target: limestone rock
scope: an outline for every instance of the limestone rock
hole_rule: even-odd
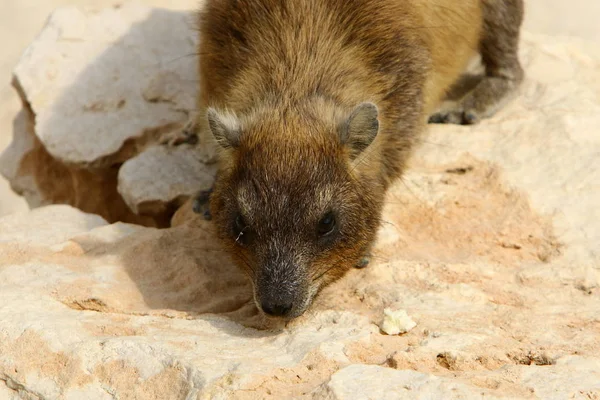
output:
[[[190,24],[191,15],[181,12],[153,9],[132,3],[127,3],[122,7],[87,13],[75,7],[62,8],[53,13],[44,29],[27,50],[14,70],[15,81],[35,114],[36,134],[51,156],[68,164],[101,164],[107,158],[118,160],[118,153],[128,140],[154,134],[169,127],[186,121],[187,113],[194,108],[195,84],[177,85],[178,92],[157,93],[156,82],[161,76],[174,76],[181,82],[195,82],[195,57],[185,56],[194,53],[195,36]]]
[[[113,168],[103,169],[89,169],[66,164],[51,157],[34,133],[33,126],[33,113],[26,105],[14,121],[14,140],[0,158],[0,171],[10,182],[13,189],[24,196],[29,204],[33,208],[51,204],[69,204],[85,211],[99,214],[109,221],[122,221],[153,226],[158,225],[165,216],[142,216],[134,214],[117,191],[117,170]]]
[[[29,154],[34,154],[39,146],[34,130],[34,121],[32,116],[30,110],[24,107],[13,120],[13,140],[5,151],[0,154],[0,173],[10,182],[12,190],[24,196],[30,207],[38,207],[44,203],[40,188],[35,181],[35,176],[28,170],[26,156]]]
[[[71,207],[62,205],[58,205],[51,207],[44,207],[28,212],[17,213],[6,216],[1,219],[2,223],[0,233],[0,243],[15,243],[26,244],[34,246],[49,246],[67,241],[70,237],[87,232],[87,231],[107,224],[105,220],[97,215],[77,213],[71,212]]]
[[[487,390],[458,383],[451,380],[424,374],[413,371],[399,370],[370,365],[351,365],[335,373],[327,384],[312,395],[316,399],[339,400],[358,400],[379,399],[383,400],[442,399],[460,398],[467,399],[498,399],[503,397],[493,395]]]
[[[379,326],[383,332],[389,335],[394,335],[408,332],[412,329],[417,325],[410,317],[405,310],[394,310],[387,308],[384,311],[384,316]]]
[[[198,150],[191,146],[182,146],[177,152],[181,159],[152,158],[165,136],[177,134],[194,117],[197,82],[195,47],[194,13],[149,8],[135,3],[126,3],[121,6],[98,11],[67,7],[59,9],[52,14],[43,30],[22,56],[14,71],[14,85],[23,100],[23,110],[15,121],[13,142],[0,158],[0,171],[11,183],[14,190],[24,195],[31,207],[59,203],[71,204],[87,212],[98,213],[108,220],[130,222],[153,226],[164,226],[184,197],[205,185],[214,168],[204,163],[211,162],[210,145]],[[161,181],[149,189],[145,173],[160,171],[139,170],[131,167],[148,164],[149,160],[152,164],[172,161],[174,165],[165,165],[164,172],[177,172],[174,176],[161,175]],[[193,168],[183,168],[182,160],[196,160]],[[127,188],[126,192],[118,191],[116,187]],[[118,173],[124,163],[129,167]]]
[[[151,215],[173,214],[166,209],[170,206],[176,209],[182,205],[176,201],[181,198],[185,199],[194,194],[201,188],[206,189],[211,187],[216,171],[216,164],[207,165],[200,160],[197,153],[181,146],[175,148],[164,146],[153,146],[138,156],[129,160],[120,168],[117,188],[127,204],[136,214]]]

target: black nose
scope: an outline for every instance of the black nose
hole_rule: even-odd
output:
[[[273,316],[281,317],[287,315],[291,311],[293,304],[291,303],[265,301],[261,301],[261,306],[262,310],[267,314]]]

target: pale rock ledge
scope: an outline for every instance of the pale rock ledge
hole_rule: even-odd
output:
[[[15,69],[13,84],[23,100],[23,110],[14,123],[14,141],[0,159],[0,171],[11,183],[14,190],[25,196],[31,207],[56,203],[67,203],[88,212],[98,213],[110,221],[124,221],[153,226],[168,226],[170,216],[187,197],[212,182],[214,167],[203,162],[212,161],[211,155],[194,150],[193,146],[184,145],[173,151],[160,146],[162,138],[183,128],[194,115],[198,82],[196,67],[196,36],[193,13],[149,8],[133,2],[111,9],[87,11],[73,7],[60,8],[52,14],[43,30],[25,52]]]

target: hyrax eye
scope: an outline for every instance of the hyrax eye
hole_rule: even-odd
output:
[[[249,235],[249,227],[242,215],[238,214],[234,221],[234,231],[235,241],[241,243],[246,243]]]
[[[235,227],[237,232],[243,231],[247,226],[247,225],[242,215],[238,214],[235,219]]]
[[[326,236],[332,233],[335,229],[336,225],[336,221],[335,216],[332,212],[328,212],[328,213],[324,215],[322,219],[319,221],[318,228],[318,234],[321,236]]]

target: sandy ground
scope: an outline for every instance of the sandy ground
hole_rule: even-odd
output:
[[[49,13],[57,7],[65,5],[80,5],[102,7],[119,3],[113,0],[0,0],[0,67],[0,152],[9,144],[12,134],[12,121],[20,107],[20,103],[10,84],[12,69],[25,49],[42,27]],[[596,0],[527,0],[527,15],[524,29],[533,32],[554,35],[564,35],[577,36],[600,41],[600,28],[597,22],[597,17],[600,13],[600,2]],[[13,193],[5,180],[0,177],[0,216],[27,208],[23,199]],[[144,4],[178,9],[185,8],[189,1],[181,0],[144,0]]]

